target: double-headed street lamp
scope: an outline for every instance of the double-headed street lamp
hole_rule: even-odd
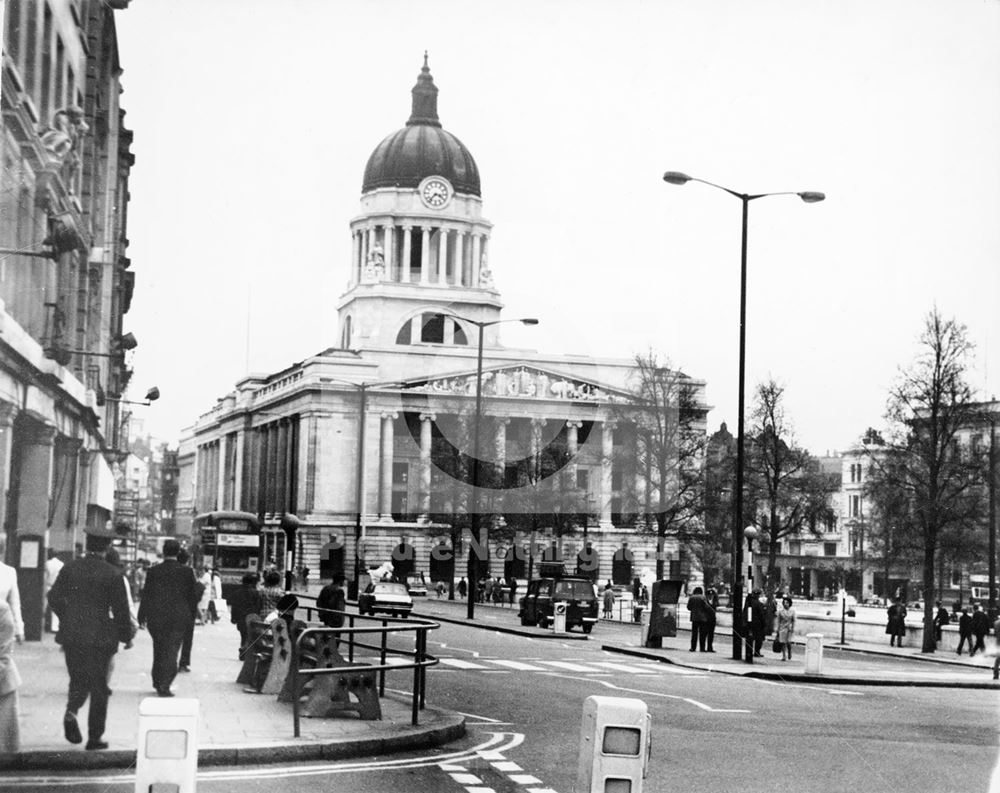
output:
[[[742,522],[745,454],[744,447],[745,371],[745,345],[748,208],[749,201],[769,196],[784,195],[796,195],[805,203],[816,203],[825,200],[825,193],[810,191],[797,192],[792,191],[758,194],[741,193],[717,184],[678,172],[668,171],[662,177],[668,184],[683,185],[690,181],[696,181],[719,189],[739,199],[742,204],[742,228],[739,343],[739,374],[736,490],[732,534],[732,567],[733,637],[732,656],[735,661],[741,658],[741,634],[745,628],[740,618],[742,597],[742,547],[741,526]]]
[[[472,479],[472,492],[469,512],[470,518],[470,531],[473,537],[468,556],[467,619],[474,619],[475,599],[477,588],[477,573],[483,560],[487,542],[487,538],[482,531],[479,510],[480,454],[480,428],[482,412],[482,379],[484,328],[506,322],[518,322],[529,326],[538,325],[538,319],[534,318],[482,321],[455,314],[449,314],[454,318],[478,327],[477,369],[475,395],[475,410],[473,430]]]

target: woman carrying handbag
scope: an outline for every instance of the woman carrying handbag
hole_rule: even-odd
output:
[[[781,606],[776,613],[776,621],[777,633],[775,643],[780,645],[780,651],[782,655],[782,661],[791,660],[792,650],[791,640],[795,630],[795,621],[796,615],[790,597],[784,596]]]

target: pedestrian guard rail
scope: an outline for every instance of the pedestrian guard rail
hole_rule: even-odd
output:
[[[441,625],[428,619],[365,616],[354,613],[324,609],[315,605],[316,597],[303,593],[291,593],[284,612],[271,623],[251,622],[251,636],[260,650],[254,659],[247,658],[238,682],[248,682],[248,662],[254,670],[249,677],[261,693],[277,694],[280,701],[292,702],[294,737],[300,737],[301,716],[330,716],[344,710],[356,710],[362,719],[380,719],[379,697],[384,696],[386,673],[412,671],[411,724],[417,726],[426,701],[426,669],[440,662],[427,652],[427,634]],[[345,623],[338,628],[315,624],[323,614],[341,614]],[[403,637],[413,633],[412,649],[389,642],[390,635]],[[378,662],[354,660],[364,650],[377,652]],[[294,620],[295,610],[305,609],[306,621]],[[341,653],[343,644],[347,649],[346,660]],[[351,703],[352,694],[358,702]]]

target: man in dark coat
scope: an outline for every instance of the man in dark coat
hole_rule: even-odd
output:
[[[101,739],[105,729],[110,688],[109,681],[111,662],[120,642],[129,648],[134,635],[124,579],[120,571],[103,558],[114,534],[109,531],[93,528],[86,535],[86,556],[72,561],[62,568],[48,594],[48,604],[59,619],[60,628],[56,640],[62,644],[69,676],[69,694],[63,721],[65,738],[72,743],[83,742],[76,714],[89,698],[87,750],[107,749],[108,743]]]
[[[747,641],[747,650],[752,649],[754,657],[763,657],[761,652],[766,633],[766,614],[764,605],[760,602],[761,590],[754,589],[749,597],[748,607],[750,614]]]
[[[247,617],[251,615],[258,616],[262,603],[262,597],[257,585],[259,580],[255,574],[250,573],[243,576],[241,586],[230,595],[228,602],[232,623],[236,625],[240,634],[240,641],[239,659],[242,660],[246,651],[249,640],[249,629],[247,623]]]
[[[971,656],[973,648],[972,631],[972,619],[968,612],[968,607],[963,607],[958,621],[958,625],[960,640],[956,653],[961,656],[963,647],[967,641]]]
[[[195,576],[192,569],[179,563],[177,557],[181,547],[176,540],[171,539],[164,541],[163,550],[164,560],[148,570],[144,593],[138,612],[138,621],[141,627],[147,626],[153,642],[152,682],[157,694],[162,697],[173,696],[170,687],[178,671],[178,657],[185,634],[194,621],[199,597]]]
[[[973,613],[971,619],[971,629],[972,633],[975,638],[975,643],[970,653],[970,657],[974,655],[977,651],[985,652],[985,637],[989,631],[989,619],[978,603],[973,605]]]
[[[324,610],[319,613],[319,620],[328,627],[338,628],[343,626],[344,618],[343,612],[346,608],[346,594],[344,588],[346,577],[339,573],[334,575],[331,583],[323,587],[316,599],[316,607]]]
[[[695,587],[687,603],[687,609],[690,613],[691,625],[691,638],[690,651],[694,652],[696,648],[702,652],[706,652],[706,644],[709,624],[712,619],[713,615],[701,587]]]
[[[942,603],[939,599],[936,603],[937,610],[933,621],[934,637],[936,643],[940,643],[942,639],[942,627],[950,623],[950,613],[943,607]]]

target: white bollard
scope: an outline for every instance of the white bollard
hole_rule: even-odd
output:
[[[651,723],[646,704],[640,699],[597,696],[588,696],[584,703],[576,787],[576,793],[610,793],[615,790],[624,793],[641,793],[648,766],[651,744]]]
[[[146,698],[140,702],[135,781],[135,793],[195,793],[197,766],[197,728],[199,705],[198,699],[176,698]]]
[[[805,674],[822,674],[823,642],[823,634],[817,633],[808,633],[806,637],[805,662]]]
[[[562,633],[566,631],[567,604],[564,602],[556,602],[553,607],[553,631],[557,633]]]

